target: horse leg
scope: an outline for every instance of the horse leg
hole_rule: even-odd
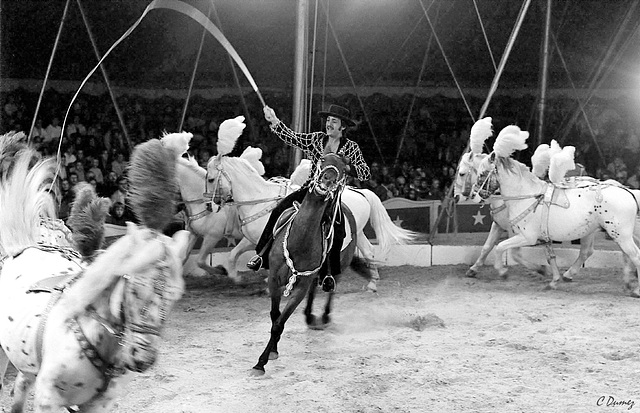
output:
[[[640,276],[640,250],[633,240],[631,236],[624,238],[620,236],[616,237],[611,236],[618,244],[624,254],[626,254],[636,267],[636,277]],[[623,273],[625,287],[632,291],[631,295],[636,298],[640,298],[640,285],[636,285],[636,289],[633,289],[632,282],[632,271],[630,267],[625,266]]]
[[[523,258],[521,248],[518,247],[511,249],[511,256],[518,264],[522,265],[530,271],[532,271],[542,275],[546,275],[549,274],[549,267],[551,267],[552,274],[555,264],[555,256],[551,257],[547,248],[546,251],[546,255],[547,261],[550,265],[548,266],[535,264]],[[557,272],[557,265],[556,270]]]
[[[492,222],[489,234],[486,240],[481,249],[480,255],[473,265],[468,269],[465,275],[471,278],[476,278],[479,270],[484,264],[486,258],[491,251],[497,243],[501,235],[505,232],[496,222]],[[496,257],[497,260],[500,257]]]
[[[264,366],[267,364],[272,352],[277,353],[277,345],[283,332],[285,323],[300,303],[305,296],[310,285],[309,284],[316,278],[306,277],[299,277],[297,285],[293,289],[285,307],[281,313],[279,312],[280,292],[277,286],[274,287],[275,281],[271,280],[275,275],[270,275],[270,289],[272,304],[271,314],[272,320],[272,324],[269,341],[259,358],[257,363],[253,368],[251,372],[252,376],[259,376],[264,375],[265,371]],[[273,318],[278,315],[274,321]]]
[[[373,247],[371,243],[366,237],[362,231],[357,235],[357,247],[360,252],[368,264],[368,266],[370,277],[369,281],[366,287],[368,291],[373,292],[377,292],[377,283],[380,278],[379,273],[377,267],[374,263],[374,252]]]
[[[580,249],[579,254],[575,262],[571,266],[562,276],[562,281],[569,282],[573,281],[573,276],[577,274],[588,258],[594,253],[595,232],[584,237],[580,241]]]
[[[203,241],[199,251],[196,263],[198,267],[204,270],[211,275],[226,275],[225,272],[227,271],[221,272],[218,268],[211,266],[208,262],[210,254],[215,247],[218,242],[220,241],[221,237],[217,237],[207,234],[203,237]]]
[[[4,350],[1,346],[0,349],[0,398],[2,395],[4,377],[9,364],[9,360]]]
[[[19,371],[16,376],[14,385],[13,390],[11,393],[13,399],[11,411],[13,413],[18,413],[23,412],[25,404],[29,394],[31,388],[36,379],[35,375],[31,374],[26,374]]]
[[[198,239],[197,235],[190,231],[189,232],[189,242],[188,242],[186,251],[184,259],[182,263],[184,266],[188,260],[193,249]]]
[[[230,251],[227,257],[227,263],[228,275],[235,283],[239,283],[242,281],[240,276],[238,274],[237,268],[236,268],[238,259],[244,252],[252,250],[254,248],[254,244],[246,238],[242,238],[238,244]]]
[[[506,278],[507,276],[508,268],[505,266],[503,257],[506,250],[526,246],[531,244],[526,238],[519,234],[517,234],[502,241],[495,246],[495,258],[494,267],[502,278]]]
[[[125,375],[111,380],[106,390],[89,401],[78,406],[77,413],[107,413],[113,411],[113,406],[123,391],[123,389],[133,378],[133,374],[127,374]]]
[[[332,306],[332,302],[334,294],[332,291],[328,296],[325,305],[325,309],[322,317],[322,321],[324,326],[330,324],[331,320],[330,315]]]
[[[304,313],[307,326],[312,329],[318,329],[319,323],[318,325],[317,319],[313,313],[313,304],[315,297],[316,288],[317,282],[317,277],[314,277],[313,283],[311,285],[307,294],[307,300]]]
[[[559,270],[557,264],[556,256],[551,242],[547,242],[545,245],[545,254],[553,275],[552,280],[558,280],[561,278]],[[550,289],[554,287],[548,286]]]

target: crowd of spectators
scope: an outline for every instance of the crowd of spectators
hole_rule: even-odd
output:
[[[183,116],[184,102],[167,97],[149,99],[134,95],[118,97],[118,113],[109,95],[80,94],[70,109],[64,132],[61,127],[72,96],[49,89],[44,95],[30,139],[44,156],[60,154],[59,190],[58,201],[60,217],[67,218],[73,197],[73,185],[83,180],[95,186],[97,193],[112,200],[111,222],[117,224],[133,218],[127,199],[126,165],[132,148],[144,141],[181,129],[193,133],[190,152],[203,166],[216,152],[216,136],[219,123],[228,118],[244,115],[247,126],[232,155],[238,154],[249,145],[262,148],[266,177],[287,176],[290,172],[290,149],[272,134],[263,118],[261,105],[255,96],[227,96],[207,100],[198,96],[191,97],[187,113]],[[467,113],[467,105],[478,109],[484,102],[477,100],[465,101],[440,95],[430,97],[388,96],[377,93],[362,99],[352,95],[324,99],[326,103],[336,103],[352,109],[358,126],[347,135],[358,142],[371,169],[372,178],[365,183],[351,182],[372,189],[382,200],[399,197],[415,200],[443,200],[454,178],[458,159],[465,149],[473,121]],[[586,166],[587,173],[601,179],[613,178],[633,188],[640,188],[640,129],[624,111],[625,102],[599,102],[590,108],[599,117],[586,126],[579,118],[561,144],[576,146],[576,160]],[[0,121],[0,133],[22,131],[29,134],[39,95],[19,89],[2,94],[2,115]],[[531,120],[535,99],[532,95],[519,98],[497,97],[491,108],[495,131],[509,124],[519,124],[524,130]],[[551,130],[569,115],[575,102],[565,98],[551,99],[547,128]],[[283,93],[274,93],[264,97],[287,124],[291,122],[291,97]],[[322,130],[321,117],[313,116],[308,130]],[[525,164],[535,148],[531,147],[520,155]],[[323,103],[318,96],[312,104],[319,111]]]

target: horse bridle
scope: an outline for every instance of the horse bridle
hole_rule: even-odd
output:
[[[460,184],[454,184],[459,187],[464,197],[467,188],[469,188],[469,195],[473,190],[474,183],[471,180],[472,174],[478,175],[477,173],[478,171],[471,160],[474,155],[474,152],[469,152],[469,157],[463,156],[460,163],[460,165],[464,164],[469,166],[469,173],[466,174],[462,183]],[[460,177],[459,168],[458,166],[458,171],[457,175]]]
[[[123,325],[125,330],[129,330],[134,333],[147,335],[147,334],[159,336],[161,328],[167,317],[169,302],[165,295],[167,282],[171,269],[167,261],[168,251],[168,247],[163,242],[164,252],[164,256],[154,264],[157,276],[152,279],[155,297],[160,297],[161,304],[159,308],[160,316],[160,321],[159,326],[151,326],[143,321],[143,323],[127,320],[125,312],[123,310]],[[126,305],[126,298],[130,295],[137,296],[132,291],[134,284],[130,275],[122,275],[125,282],[123,305],[124,308]],[[149,305],[153,300],[147,300],[143,305],[139,315],[145,320],[149,314]]]
[[[233,199],[233,191],[231,183],[232,183],[230,176],[224,169],[222,165],[222,159],[219,155],[215,158],[219,161],[216,165],[217,172],[215,180],[215,184],[213,188],[213,192],[207,192],[207,186],[209,181],[208,174],[208,167],[205,177],[205,191],[203,195],[205,199],[210,199],[211,204],[215,204],[221,207],[228,203]],[[222,196],[222,177],[224,177],[229,184],[229,194],[226,198]]]
[[[333,199],[346,185],[346,175],[343,171],[341,178],[327,188],[323,188],[320,177],[328,170],[334,170],[337,176],[341,176],[341,173],[335,165],[328,165],[323,168],[316,168],[314,176],[309,187],[309,192],[314,192],[318,195],[325,196],[325,201]]]

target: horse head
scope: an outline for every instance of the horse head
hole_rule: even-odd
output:
[[[483,153],[484,143],[493,133],[491,117],[485,117],[475,122],[470,131],[469,146],[469,152],[463,154],[458,164],[457,172],[454,183],[454,199],[457,201],[463,198],[468,199],[471,194],[473,185],[478,176],[478,168],[480,164],[488,155]]]
[[[331,153],[325,155],[321,158],[313,180],[311,186],[310,191],[321,197],[325,197],[325,199],[332,199],[336,197],[346,184],[346,173],[350,168],[347,158]]]
[[[231,178],[227,171],[225,171],[224,162],[227,157],[219,154],[210,159],[207,166],[206,179],[206,191],[204,195],[205,199],[211,199],[212,202],[218,205],[221,205],[233,198],[232,183]]]
[[[463,155],[458,164],[457,172],[454,183],[454,198],[456,202],[463,199],[469,199],[472,194],[473,187],[478,177],[478,169],[482,161],[486,158],[489,154],[468,152]]]
[[[471,192],[472,196],[479,195],[481,199],[485,200],[491,196],[499,194],[500,186],[497,175],[496,156],[493,152],[480,162],[477,172],[477,178]]]
[[[162,331],[168,314],[175,303],[182,295],[184,288],[184,281],[182,277],[182,261],[185,257],[188,243],[188,231],[179,231],[171,238],[156,231],[145,228],[138,228],[130,223],[127,236],[131,237],[136,251],[127,265],[129,270],[119,281],[111,294],[110,303],[111,312],[121,319],[123,327],[122,344],[122,362],[125,368],[137,372],[143,372],[153,365],[157,358]]]

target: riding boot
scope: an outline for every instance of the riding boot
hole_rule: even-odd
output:
[[[270,236],[267,241],[263,242],[264,246],[260,249],[256,251],[260,251],[250,259],[247,264],[248,268],[254,271],[258,271],[262,268],[269,269],[268,257],[271,247],[273,243],[273,236]],[[260,245],[260,243],[257,244]]]

